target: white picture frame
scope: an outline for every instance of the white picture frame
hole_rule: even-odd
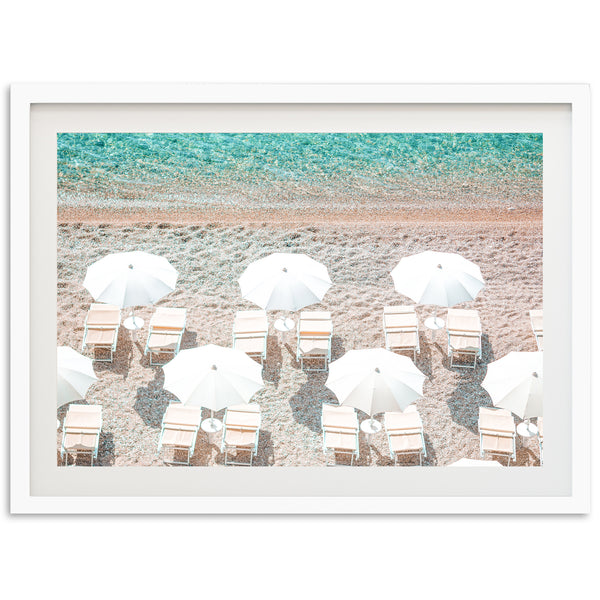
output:
[[[589,88],[585,85],[270,85],[230,84],[20,84],[11,86],[11,271],[10,280],[11,470],[11,513],[466,513],[584,513],[590,510],[590,319],[590,109]],[[555,166],[569,180],[570,198],[565,200],[571,222],[544,222],[544,230],[562,231],[571,242],[563,258],[572,279],[552,282],[552,270],[544,267],[545,294],[566,285],[571,306],[568,325],[572,350],[562,368],[570,370],[569,418],[549,428],[546,423],[545,471],[548,475],[559,462],[563,484],[554,491],[549,480],[536,492],[519,493],[519,481],[528,476],[525,469],[490,470],[489,477],[506,477],[506,494],[473,495],[474,469],[454,469],[456,491],[447,494],[447,470],[431,468],[428,494],[384,495],[364,495],[366,487],[354,494],[286,495],[280,492],[262,495],[164,495],[153,492],[97,495],[60,493],[50,494],[36,492],[36,444],[40,443],[34,434],[31,387],[32,378],[37,377],[37,366],[31,363],[31,319],[37,305],[45,299],[31,294],[31,283],[39,274],[31,269],[32,249],[43,242],[39,230],[32,232],[31,187],[37,174],[31,169],[32,121],[36,106],[94,106],[108,113],[111,106],[175,107],[201,104],[210,106],[255,104],[302,105],[336,105],[426,107],[432,116],[445,107],[506,107],[531,106],[540,112],[560,105],[570,112],[570,163]],[[77,470],[78,476],[108,479],[110,469]],[[571,441],[565,454],[551,441],[562,433],[568,434]],[[143,474],[135,468],[128,473],[129,480],[139,478],[141,486]],[[446,493],[436,492],[436,480],[446,485]],[[183,470],[177,485],[181,485],[189,471]],[[289,470],[281,469],[281,478],[291,477]],[[553,359],[561,365],[558,349]],[[544,196],[548,191],[544,180]]]

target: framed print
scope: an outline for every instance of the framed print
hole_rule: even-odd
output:
[[[590,375],[590,230],[589,89],[583,85],[23,85],[11,88],[11,511],[19,513],[578,513],[589,511]]]

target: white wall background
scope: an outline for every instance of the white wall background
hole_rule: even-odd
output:
[[[8,198],[8,85],[13,82],[203,82],[592,83],[594,117],[598,114],[599,77],[597,23],[590,2],[513,1],[489,3],[465,0],[413,2],[303,0],[290,6],[280,1],[128,1],[124,0],[31,2],[26,0],[3,5],[0,56],[3,113],[0,170]],[[55,598],[82,593],[88,598],[255,598],[321,598],[326,592],[341,597],[502,598],[593,596],[597,587],[598,514],[585,517],[517,516],[327,517],[9,517],[7,460],[3,460],[4,503],[0,538],[3,596]],[[6,357],[1,357],[0,378],[7,379]],[[7,281],[7,260],[3,260],[1,276]],[[594,118],[593,141],[598,142],[598,125]],[[594,299],[598,298],[598,277],[593,281]],[[595,445],[591,465],[599,465]],[[598,213],[594,210],[594,228],[598,232]],[[594,268],[599,265],[594,245]]]

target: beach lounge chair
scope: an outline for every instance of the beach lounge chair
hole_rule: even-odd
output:
[[[416,312],[414,306],[401,306],[385,306],[383,314],[383,324],[386,349],[395,352],[412,352],[414,362],[416,359],[416,355],[420,350],[419,341],[418,322]]]
[[[296,358],[300,363],[301,370],[305,368],[305,361],[307,364],[306,371],[327,371],[329,363],[331,359],[331,346],[333,325],[330,312],[324,311],[304,311],[300,313],[297,328],[297,349]]]
[[[458,309],[453,309],[449,308],[447,315],[448,352],[450,363],[450,367],[454,367],[476,368],[477,358],[481,359],[482,353],[482,346],[481,342],[482,330],[478,311],[474,310]],[[463,363],[455,363],[456,358],[457,360],[465,359],[469,362]]]
[[[167,355],[171,358],[175,356],[179,351],[186,323],[186,308],[157,307],[150,320],[148,336],[144,352],[145,355],[149,354],[150,365],[155,366],[165,363],[153,362],[153,357],[157,357],[161,355]]]
[[[158,444],[158,454],[164,449],[170,450],[170,455],[164,454],[163,459],[166,464],[182,464],[189,465],[191,457],[194,453],[195,445],[201,421],[201,415],[202,409],[199,407],[170,404],[164,414]]]
[[[118,306],[99,303],[94,303],[90,306],[85,320],[82,352],[89,348],[94,352],[94,360],[104,362],[112,362],[114,353],[116,349],[121,316],[120,308]],[[96,353],[97,350],[109,351],[109,358],[97,358]]]
[[[61,456],[63,464],[67,464],[69,455],[74,456],[75,465],[80,455],[89,455],[91,467],[98,454],[100,432],[102,425],[102,407],[98,405],[89,405],[71,404],[66,415],[63,425],[63,431],[61,447]]]
[[[536,343],[539,351],[543,351],[543,309],[537,309],[529,311],[531,325],[534,335],[536,339]]]
[[[486,454],[498,456],[503,456],[508,458],[508,465],[510,465],[510,460],[516,458],[516,454],[515,425],[513,416],[508,410],[496,408],[480,407],[479,414],[478,428],[480,436],[480,456],[485,459]]]
[[[537,417],[538,439],[539,449],[540,461],[540,465],[543,465],[543,417]]]
[[[224,465],[245,465],[252,466],[252,462],[257,453],[261,419],[260,406],[255,403],[247,403],[228,407],[225,412],[221,450],[224,454]],[[248,453],[248,462],[238,461],[238,455],[242,454]],[[231,451],[235,452],[235,460],[231,460],[229,456]]]
[[[404,412],[384,412],[384,425],[388,440],[390,455],[396,465],[399,456],[418,455],[420,465],[422,465],[422,459],[427,456],[423,431],[423,426],[422,421],[416,407],[411,405],[406,408]]]
[[[351,407],[324,404],[322,408],[322,417],[321,421],[323,436],[323,450],[326,456],[330,453],[336,458],[338,455],[351,456],[351,465],[353,465],[354,459],[359,457],[359,427],[358,420],[355,409]]]
[[[246,311],[237,311],[234,318],[233,331],[233,348],[243,351],[252,358],[257,359],[263,364],[266,359],[267,345],[268,324],[267,315],[265,310],[250,310]]]

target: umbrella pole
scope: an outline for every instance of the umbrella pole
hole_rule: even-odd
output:
[[[211,422],[211,427],[214,427],[214,412],[211,408],[211,414],[210,418]]]

